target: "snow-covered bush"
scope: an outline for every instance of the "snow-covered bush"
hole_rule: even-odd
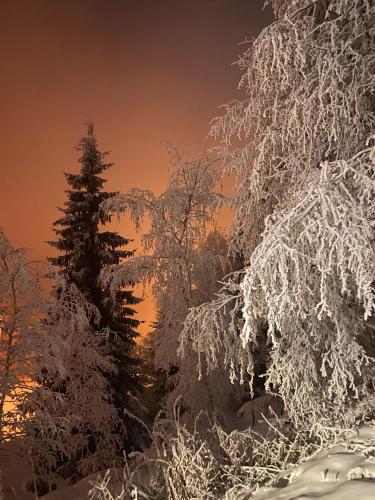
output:
[[[122,483],[117,480],[115,485],[110,483],[112,474],[109,470],[103,477],[94,482],[90,495],[90,500],[121,500],[142,498],[146,500],[216,500],[220,498],[235,498],[242,493],[255,491],[260,485],[267,484],[277,486],[286,483],[285,477],[280,479],[280,475],[285,469],[295,466],[347,434],[346,430],[316,426],[312,433],[310,429],[295,429],[289,421],[274,417],[265,420],[265,426],[261,434],[251,429],[237,430],[228,433],[219,425],[214,423],[204,437],[197,430],[198,422],[195,429],[189,430],[182,424],[178,412],[175,412],[173,420],[158,417],[151,433],[153,437],[153,448],[132,458],[124,467]]]

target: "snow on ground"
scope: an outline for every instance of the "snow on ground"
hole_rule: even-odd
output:
[[[366,425],[362,426],[356,435],[345,441],[319,453],[296,468],[285,472],[283,476],[289,478],[289,484],[283,488],[263,487],[255,493],[243,493],[234,500],[245,500],[249,499],[260,500],[312,500],[316,498],[330,500],[375,500],[375,422],[374,426]]]
[[[45,500],[81,500],[88,499],[89,490],[92,488],[90,481],[96,479],[97,474],[92,475],[94,476],[89,476],[74,484],[51,492],[39,498]]]
[[[93,488],[93,484],[98,482],[99,478],[102,478],[106,475],[104,470],[102,473],[96,473],[84,478],[80,481],[72,485],[59,489],[41,497],[40,500],[87,500],[89,497],[89,491]],[[123,473],[122,469],[118,469],[112,468],[108,473],[109,478],[108,483],[108,488],[113,494],[116,499],[116,496],[121,490],[123,478]]]
[[[375,421],[370,425],[363,425],[358,431],[345,441],[324,450],[295,468],[287,470],[281,475],[280,479],[286,478],[289,484],[284,487],[262,487],[256,493],[246,492],[233,496],[229,495],[224,498],[228,500],[311,500],[319,498],[325,500],[375,500]],[[9,445],[3,453],[7,452],[7,456],[3,456],[2,470],[3,490],[4,498],[8,500],[28,500],[35,497],[23,489],[26,479],[30,480],[30,471],[26,472],[26,460],[15,467],[17,453]],[[88,498],[88,492],[92,487],[92,481],[97,480],[97,474],[93,474],[74,485],[63,488],[43,496],[43,500],[83,500]],[[122,470],[111,469],[110,490],[121,491],[122,477]],[[256,421],[257,415],[250,415],[254,422],[254,416]],[[243,414],[250,413],[244,409]],[[9,460],[10,452],[13,459]]]
[[[284,487],[262,487],[255,493],[247,492],[234,496],[226,496],[225,500],[313,500],[318,498],[325,500],[375,500],[375,422],[374,425],[363,425],[357,433],[347,440],[319,453],[296,468],[287,470],[281,477],[288,478],[289,484]],[[96,479],[95,474],[77,484],[49,494],[43,497],[43,500],[82,500],[87,498],[88,491],[92,486],[91,481]],[[112,478],[110,488],[121,489],[121,470],[116,470]]]

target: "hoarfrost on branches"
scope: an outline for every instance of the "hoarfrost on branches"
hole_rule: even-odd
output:
[[[374,355],[374,333],[367,328],[367,320],[375,313],[375,251],[374,247],[375,148],[370,147],[347,161],[327,162],[308,182],[309,187],[300,193],[295,206],[267,219],[262,242],[253,253],[241,285],[244,298],[242,339],[245,343],[256,338],[259,319],[266,318],[269,326],[268,335],[272,345],[271,362],[267,376],[268,389],[277,386],[292,417],[310,414],[313,418],[331,415],[333,419],[342,416],[350,398],[364,397],[373,385]],[[362,344],[363,334],[370,338],[366,341],[373,348],[366,351]]]
[[[196,370],[196,355],[191,346],[184,346],[190,353],[182,359],[178,355],[177,349],[182,326],[190,308],[209,300],[218,290],[218,280],[232,268],[233,264],[227,256],[227,240],[217,229],[212,230],[214,215],[225,200],[223,196],[213,191],[219,178],[216,155],[205,153],[197,160],[191,160],[180,155],[175,148],[170,147],[172,170],[168,187],[160,196],[135,188],[125,195],[121,195],[105,204],[107,209],[130,212],[136,226],[139,231],[145,218],[150,220],[150,229],[142,236],[144,255],[132,258],[123,267],[113,266],[104,275],[105,282],[115,288],[134,282],[151,283],[157,311],[157,320],[152,340],[155,346],[155,366],[168,373],[167,386],[167,406],[172,413],[175,399],[182,395],[181,403],[185,410],[185,418],[189,415],[194,419],[196,413],[203,409],[210,413],[216,409],[223,414],[231,399],[240,397],[241,391],[235,391],[221,367],[214,373],[195,383],[191,384],[191,376]]]
[[[335,419],[342,416],[351,399],[365,397],[373,386],[375,343],[373,328],[369,322],[375,311],[375,233],[375,147],[371,145],[347,161],[327,162],[310,177],[307,188],[295,194],[288,209],[267,218],[262,240],[251,257],[249,266],[226,279],[217,299],[190,311],[181,334],[181,353],[190,342],[208,369],[215,369],[221,360],[230,367],[232,379],[252,370],[252,360],[248,342],[256,343],[260,323],[267,320],[269,342],[271,346],[271,363],[268,367],[266,389],[271,390],[277,387],[291,416],[296,420],[302,415],[313,420],[325,416]]]
[[[279,391],[293,420],[313,421],[326,418],[335,421],[350,417],[347,408],[373,391],[374,333],[373,323],[375,270],[374,247],[375,206],[374,177],[374,5],[372,1],[352,0],[313,1],[272,1],[277,17],[276,22],[264,30],[239,61],[243,74],[240,84],[248,92],[245,100],[225,105],[225,114],[213,121],[211,133],[223,140],[222,153],[228,166],[238,173],[238,183],[234,202],[237,212],[232,230],[232,252],[245,258],[246,265],[235,287],[232,278],[223,281],[223,287],[216,300],[190,311],[181,336],[181,351],[190,342],[198,352],[201,365],[213,370],[222,358],[234,377],[253,369],[249,345],[258,342],[260,324],[267,324],[270,353],[266,389]]]
[[[178,364],[177,352],[178,334],[190,307],[208,299],[208,293],[216,287],[216,278],[227,273],[229,262],[225,255],[216,254],[199,249],[207,236],[214,214],[223,202],[223,196],[213,191],[219,176],[216,168],[217,158],[208,153],[203,154],[197,161],[181,156],[177,150],[171,146],[170,150],[172,169],[169,184],[165,192],[158,196],[149,191],[137,189],[131,189],[128,194],[116,196],[104,204],[107,209],[120,212],[129,211],[138,231],[146,218],[150,219],[150,230],[142,236],[144,255],[131,258],[124,265],[110,267],[104,275],[105,283],[111,283],[112,288],[134,282],[151,283],[158,316],[157,338],[156,363],[160,368],[165,369]]]
[[[74,285],[67,285],[63,281],[59,283],[56,300],[46,303],[42,325],[43,334],[39,339],[39,344],[35,346],[38,354],[34,361],[32,374],[35,385],[32,391],[26,395],[19,408],[24,418],[22,424],[25,435],[25,445],[28,449],[38,480],[59,484],[68,478],[74,480],[113,464],[118,456],[118,450],[121,446],[121,424],[112,401],[108,384],[104,375],[114,373],[116,369],[108,353],[108,338],[106,330],[94,334],[90,326],[93,321],[99,321],[99,314],[96,308],[88,302]]]
[[[0,228],[0,437],[1,441],[4,433],[9,437],[17,433],[17,415],[15,411],[15,405],[24,392],[30,389],[28,372],[33,354],[33,341],[38,331],[37,322],[35,314],[39,307],[41,299],[37,267],[35,262],[28,261],[25,249],[13,247],[2,228]]]
[[[232,250],[250,258],[264,228],[264,218],[287,201],[289,196],[308,182],[311,172],[318,168],[322,161],[347,160],[364,148],[367,137],[373,133],[374,113],[374,41],[373,2],[369,0],[350,0],[316,1],[298,0],[291,2],[282,0],[272,2],[278,16],[277,20],[264,30],[240,58],[238,63],[243,73],[239,86],[246,90],[247,98],[224,105],[225,113],[212,122],[211,134],[222,140],[222,152],[229,167],[239,174],[239,184],[234,202],[237,212],[234,225]]]
[[[243,383],[245,373],[252,375],[253,362],[250,350],[243,348],[243,344],[240,338],[243,322],[242,318],[243,294],[240,287],[241,279],[243,279],[244,271],[237,271],[227,276],[223,282],[223,286],[217,295],[217,298],[192,309],[187,316],[180,336],[179,355],[184,358],[189,357],[189,351],[192,347],[198,354],[198,374],[200,380],[205,372],[216,370],[222,363],[228,369],[231,383],[238,379]]]
[[[124,500],[130,498],[143,498],[147,500],[182,500],[199,499],[206,500],[240,498],[243,493],[249,495],[264,484],[278,486],[285,483],[291,472],[290,468],[305,461],[309,457],[341,438],[349,436],[353,437],[353,433],[339,428],[317,426],[312,435],[311,430],[304,428],[297,430],[290,426],[290,422],[278,418],[274,415],[266,420],[266,427],[261,435],[251,429],[235,430],[229,433],[215,423],[205,436],[197,432],[198,422],[191,431],[182,422],[180,413],[176,410],[172,419],[157,418],[151,432],[155,442],[151,449],[139,455],[125,466],[122,485],[110,480],[114,473],[108,470],[103,479],[95,482],[89,496],[90,500]]]

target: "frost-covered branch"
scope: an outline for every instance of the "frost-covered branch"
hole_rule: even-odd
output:
[[[304,413],[340,414],[351,397],[364,397],[373,381],[372,375],[375,340],[372,331],[366,331],[373,349],[368,353],[361,344],[361,337],[366,329],[366,321],[375,313],[375,232],[374,202],[375,196],[375,148],[371,147],[356,155],[352,159],[323,164],[321,170],[309,179],[309,187],[295,196],[295,205],[267,220],[262,242],[254,251],[241,286],[244,293],[244,325],[241,336],[245,343],[256,338],[259,319],[266,319],[269,326],[269,336],[272,343],[272,363],[268,371],[268,385],[278,387],[291,414],[295,416]],[[322,405],[317,405],[316,397],[323,399]]]
[[[17,410],[21,418],[19,424],[24,434],[23,443],[33,461],[38,481],[46,481],[48,485],[52,480],[61,485],[68,477],[71,482],[114,463],[121,463],[121,453],[123,428],[111,396],[106,376],[116,374],[116,369],[112,358],[108,355],[110,338],[107,330],[93,332],[92,324],[100,319],[97,309],[84,298],[75,285],[69,285],[61,280],[55,290],[55,298],[45,304],[40,336],[34,346],[37,354],[33,362],[31,371],[33,387],[20,401]]]
[[[192,160],[180,154],[177,148],[168,145],[172,169],[170,180],[166,189],[159,197],[146,190],[132,189],[126,194],[112,198],[103,205],[106,210],[130,213],[138,231],[145,219],[150,220],[150,229],[142,237],[144,255],[129,259],[123,266],[112,266],[103,273],[103,280],[113,288],[133,283],[151,284],[158,315],[158,334],[156,358],[160,367],[165,369],[178,362],[176,355],[178,333],[190,307],[198,304],[207,299],[212,289],[216,290],[216,279],[228,272],[229,260],[225,257],[226,250],[220,249],[218,254],[202,247],[213,224],[213,216],[224,201],[224,197],[213,190],[220,177],[216,167],[217,157],[210,153],[204,153],[196,160]],[[213,244],[226,245],[218,234],[212,236]]]
[[[231,249],[236,253],[241,252],[248,258],[260,240],[265,218],[283,205],[290,195],[302,188],[322,161],[349,160],[357,152],[364,148],[367,137],[373,133],[374,111],[374,26],[372,19],[374,6],[370,0],[334,0],[329,2],[302,0],[276,0],[272,2],[278,19],[263,31],[239,59],[238,63],[243,73],[239,86],[245,90],[247,96],[241,101],[236,101],[224,106],[224,113],[212,122],[211,134],[222,141],[222,149],[228,168],[235,170],[239,177],[239,185],[234,202],[237,212],[232,232],[234,238]]]
[[[217,299],[190,311],[181,336],[181,352],[189,342],[199,354],[200,367],[203,359],[209,369],[215,368],[222,359],[231,366],[232,377],[251,368],[250,343],[256,344],[260,323],[267,322],[269,342],[271,346],[271,363],[267,371],[267,388],[279,390],[290,415],[295,419],[342,418],[353,398],[360,399],[367,397],[374,383],[373,376],[375,348],[374,331],[366,325],[375,312],[375,232],[375,148],[370,146],[349,159],[323,164],[321,170],[312,173],[305,189],[295,193],[289,201],[289,207],[267,219],[262,241],[255,250],[243,273],[237,273],[237,284],[228,278]]]
[[[208,373],[218,368],[223,364],[228,371],[232,382],[238,378],[242,384],[244,374],[252,374],[253,361],[250,349],[244,347],[240,336],[243,324],[242,316],[243,300],[243,294],[239,284],[243,278],[244,271],[238,271],[228,276],[223,282],[223,286],[217,295],[216,299],[191,309],[184,323],[184,327],[180,335],[179,354],[183,357],[191,356],[191,348],[198,353],[198,373],[200,379],[206,369]]]

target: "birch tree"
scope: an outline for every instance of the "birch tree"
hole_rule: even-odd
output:
[[[158,315],[158,342],[162,344],[161,349],[157,348],[156,361],[160,368],[167,369],[172,365],[177,363],[178,332],[189,308],[197,301],[196,297],[202,292],[197,286],[197,270],[201,265],[201,255],[197,249],[207,235],[215,213],[223,201],[223,197],[212,190],[220,177],[215,167],[217,159],[209,154],[203,154],[199,160],[189,160],[181,156],[175,147],[169,147],[172,169],[168,188],[159,196],[149,191],[133,188],[126,194],[121,194],[107,201],[104,205],[108,210],[120,212],[129,212],[137,230],[142,230],[142,224],[147,218],[150,222],[150,230],[142,235],[143,255],[131,258],[123,265],[108,267],[105,280],[110,280],[112,287],[119,286],[118,282],[124,285],[133,281],[151,285]],[[210,256],[207,263],[210,267],[206,279],[210,279],[210,272],[219,267],[224,271],[227,261],[224,256]]]
[[[14,409],[18,399],[25,391],[29,390],[29,375],[30,363],[32,359],[34,339],[38,332],[36,314],[39,308],[41,298],[37,270],[34,264],[28,261],[25,249],[14,247],[11,243],[4,232],[0,227],[0,437],[2,441],[5,432],[9,438],[17,432],[17,417]]]
[[[190,312],[181,336],[182,348],[192,344],[210,369],[216,367],[223,355],[234,379],[254,370],[249,346],[256,344],[260,323],[267,323],[271,358],[266,383],[268,390],[278,390],[294,422],[339,421],[348,420],[351,414],[349,408],[367,400],[373,392],[374,354],[374,285],[375,281],[374,226],[375,173],[374,168],[374,3],[370,0],[297,0],[290,2],[272,1],[277,20],[262,32],[238,61],[243,74],[239,85],[247,92],[245,99],[226,105],[224,114],[213,121],[211,132],[222,141],[222,152],[228,167],[235,169],[239,177],[235,200],[237,211],[232,230],[232,251],[246,257],[246,268],[227,279],[217,299]]]
[[[189,351],[189,363],[181,360],[177,352],[181,328],[190,308],[207,300],[218,290],[217,281],[231,269],[231,263],[227,256],[225,239],[217,231],[211,232],[215,215],[225,200],[222,195],[214,191],[216,184],[219,180],[218,163],[217,157],[210,153],[205,153],[197,160],[191,160],[181,155],[175,147],[169,147],[172,169],[167,189],[159,196],[149,191],[132,188],[128,193],[109,200],[105,205],[107,209],[119,212],[129,212],[137,229],[141,230],[143,221],[149,220],[150,228],[142,237],[144,254],[130,259],[122,266],[111,266],[104,275],[105,284],[111,283],[112,287],[126,286],[132,282],[140,282],[146,285],[151,284],[157,312],[157,320],[153,338],[156,367],[169,374],[169,390],[173,389],[168,398],[171,408],[176,397],[183,394],[185,403],[195,410],[204,408],[208,400],[213,398],[213,387],[208,388],[209,384],[192,383],[191,375],[196,365],[193,351]],[[223,387],[230,389],[223,380]],[[223,399],[230,397],[224,394]]]

